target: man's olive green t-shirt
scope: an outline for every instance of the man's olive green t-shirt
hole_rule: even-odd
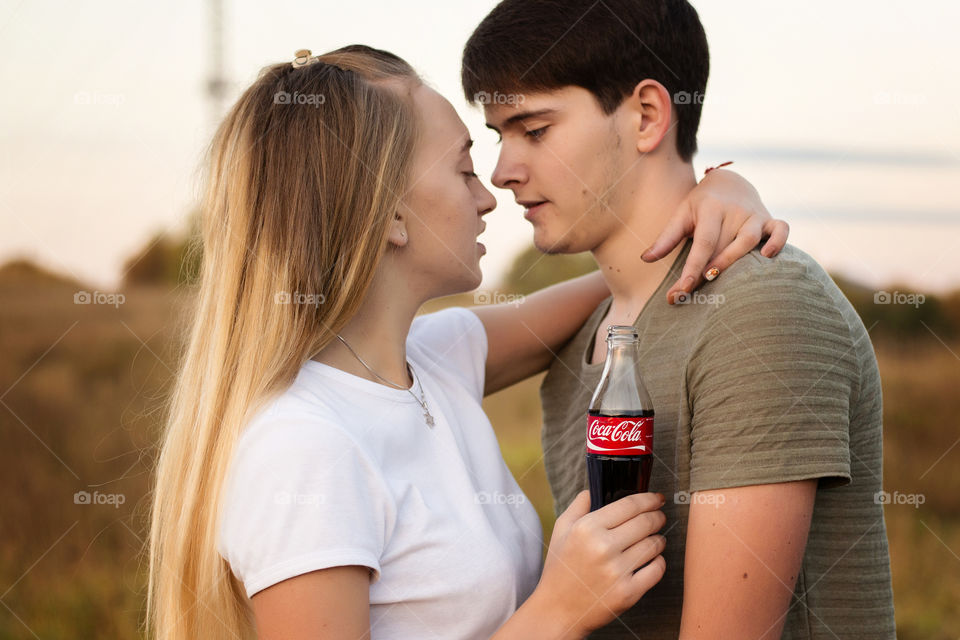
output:
[[[684,553],[690,493],[705,490],[818,478],[815,505],[804,558],[786,618],[783,639],[895,639],[887,536],[881,501],[882,447],[882,407],[880,378],[872,345],[861,319],[825,271],[808,255],[789,244],[773,259],[764,258],[756,249],[694,293],[686,304],[668,306],[665,293],[679,275],[690,246],[689,241],[635,322],[640,338],[641,372],[655,409],[654,458],[650,490],[665,494],[666,575],[637,605],[590,638],[678,639],[683,593]],[[556,513],[561,513],[588,484],[585,465],[586,412],[604,365],[590,365],[595,334],[610,305],[610,298],[600,305],[551,366],[541,388],[544,418],[542,442]]]

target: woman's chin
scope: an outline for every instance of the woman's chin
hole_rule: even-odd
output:
[[[483,276],[482,272],[478,264],[476,268],[470,279],[469,283],[463,290],[462,292],[467,292],[472,291],[478,288],[482,282]]]
[[[482,281],[482,273],[478,264],[472,272],[466,272],[455,280],[448,280],[436,287],[435,288],[435,293],[432,297],[441,297],[466,293],[470,292],[478,288]]]
[[[481,284],[483,277],[482,271],[478,260],[472,272],[468,273],[465,279],[464,285],[461,290],[461,292],[468,292],[477,289]]]

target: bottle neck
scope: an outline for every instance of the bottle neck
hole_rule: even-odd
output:
[[[637,341],[628,338],[614,337],[608,337],[607,342],[607,355],[608,361],[617,360],[618,361],[634,357],[639,353],[639,345]]]
[[[639,416],[639,412],[652,410],[652,405],[640,374],[640,347],[637,332],[632,326],[615,326],[608,330],[607,344],[608,350],[604,369],[599,383],[588,409],[592,411],[626,413]]]
[[[609,340],[606,360],[602,374],[602,378],[606,378],[613,383],[625,379],[630,379],[634,377],[633,371],[637,363],[638,351],[636,343],[632,343],[620,341],[615,343]]]
[[[625,368],[630,370],[634,368],[639,358],[639,343],[637,331],[632,325],[616,325],[608,327],[607,341],[607,356],[603,376],[617,376],[621,370]]]

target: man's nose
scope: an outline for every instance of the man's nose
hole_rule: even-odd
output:
[[[501,149],[495,169],[491,177],[491,181],[496,187],[504,189],[509,189],[522,184],[526,177],[525,171],[522,165],[516,157],[505,149]]]

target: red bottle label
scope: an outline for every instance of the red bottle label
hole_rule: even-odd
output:
[[[653,435],[654,417],[614,417],[588,416],[587,447],[587,452],[592,454],[630,456],[647,455],[653,453]]]

